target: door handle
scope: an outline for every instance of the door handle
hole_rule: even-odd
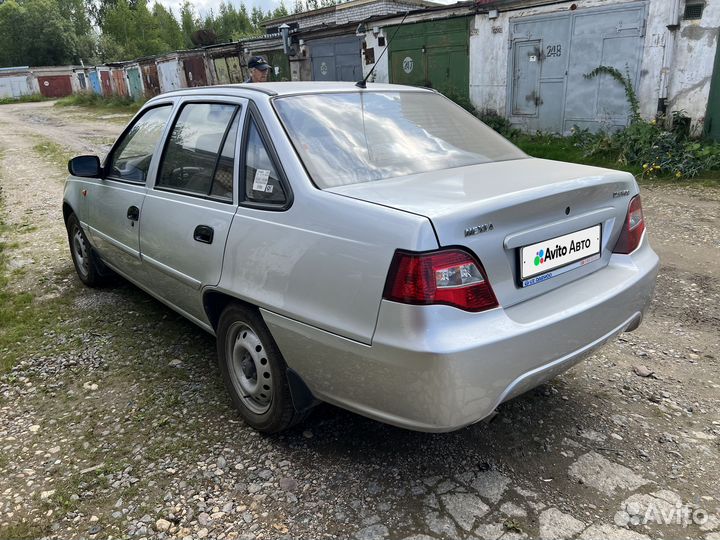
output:
[[[128,208],[127,213],[127,218],[132,221],[138,221],[139,219],[139,214],[140,212],[138,207],[133,205]]]
[[[193,236],[194,240],[203,243],[210,244],[213,242],[214,234],[214,230],[212,227],[205,225],[199,225],[195,228]]]

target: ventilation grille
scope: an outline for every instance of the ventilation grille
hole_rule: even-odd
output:
[[[684,19],[689,20],[698,20],[702,18],[704,7],[704,3],[693,3],[685,5]]]

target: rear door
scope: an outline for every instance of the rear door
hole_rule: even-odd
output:
[[[140,249],[145,270],[152,283],[153,291],[193,318],[206,322],[201,296],[203,287],[216,285],[220,280],[225,244],[237,203],[237,159],[239,140],[238,133],[246,112],[247,100],[237,98],[201,99],[187,98],[180,102],[177,114],[164,148],[153,187],[148,192],[143,208],[143,219],[140,231]]]
[[[139,243],[139,227],[146,190],[146,182],[157,166],[157,151],[172,112],[173,102],[168,100],[143,111],[119,138],[105,162],[105,177],[88,185],[86,196],[90,210],[88,226],[93,243],[103,259],[122,272],[135,279],[139,279],[140,266]]]

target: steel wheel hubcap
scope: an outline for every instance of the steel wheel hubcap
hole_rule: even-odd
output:
[[[265,414],[271,406],[273,396],[272,385],[272,375],[265,348],[260,339],[252,328],[244,323],[236,322],[229,328],[227,343],[227,355],[230,360],[229,365],[229,374],[234,387],[244,404],[250,411],[256,414]]]
[[[79,228],[76,228],[73,236],[73,252],[79,271],[83,276],[87,276],[89,271],[88,266],[89,260],[86,243],[83,237],[82,232]]]

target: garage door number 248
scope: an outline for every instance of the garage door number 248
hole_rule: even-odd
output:
[[[547,58],[556,57],[561,57],[562,55],[562,46],[561,44],[557,44],[555,45],[549,45],[546,47],[547,51],[546,56]]]

